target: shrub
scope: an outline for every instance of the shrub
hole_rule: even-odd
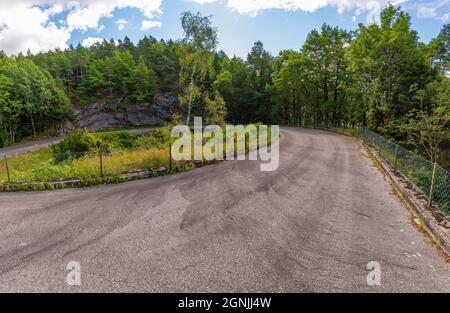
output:
[[[118,132],[100,133],[96,135],[102,143],[102,150],[107,151],[125,149],[133,149],[136,145],[136,141],[134,136],[127,131],[120,131]]]
[[[56,163],[61,163],[68,160],[80,158],[92,151],[94,151],[99,148],[101,143],[96,136],[88,132],[83,131],[81,132],[76,132],[72,133],[66,137],[58,144],[53,146],[52,148],[54,159]]]

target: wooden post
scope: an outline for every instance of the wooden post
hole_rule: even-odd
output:
[[[11,182],[9,168],[6,155],[4,157],[5,166],[7,175],[8,183],[9,185]]]
[[[103,157],[101,149],[99,150],[100,166],[100,177],[104,178],[102,177],[104,176],[103,169]]]

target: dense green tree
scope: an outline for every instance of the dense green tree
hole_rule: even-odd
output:
[[[369,127],[390,136],[397,138],[401,135],[397,126],[402,123],[402,117],[416,107],[412,100],[433,78],[433,72],[424,52],[419,43],[417,33],[410,28],[410,16],[403,11],[392,6],[388,6],[381,14],[381,25],[373,24],[367,27],[360,25],[357,35],[351,45],[350,56],[353,84],[360,86],[353,90],[354,102],[362,98],[364,102],[363,110],[366,111],[365,122]]]
[[[143,59],[141,58],[139,61],[132,74],[130,83],[132,87],[132,92],[131,99],[136,102],[148,101],[152,100],[155,94],[156,90],[156,81],[155,74],[152,69],[147,68]]]
[[[179,58],[176,51],[176,45],[171,41],[166,42],[162,40],[158,41],[152,37],[145,36],[142,40],[139,41],[137,49],[139,57],[142,57],[147,67],[155,72],[157,79],[158,88],[163,92],[169,92],[177,89],[177,81],[178,83],[180,69]]]
[[[18,101],[14,100],[11,96],[10,91],[13,87],[13,83],[11,79],[0,74],[0,147],[10,144],[15,142],[17,129],[19,126],[20,116],[22,112],[22,104]]]
[[[432,53],[432,59],[433,65],[437,66],[443,75],[449,75],[450,71],[450,24],[446,24],[442,29],[437,37],[431,41],[430,46]]]
[[[65,94],[57,85],[55,81],[48,72],[40,68],[27,58],[20,56],[15,59],[9,58],[4,58],[0,60],[0,77],[2,77],[2,99],[1,119],[3,125],[9,127],[9,141],[13,142],[21,136],[31,134],[35,137],[38,130],[42,130],[46,128],[55,128],[57,123],[71,117],[71,109],[69,100]],[[17,126],[18,120],[22,122]],[[29,124],[24,122],[29,120]]]
[[[433,107],[429,111],[417,110],[412,110],[407,116],[407,122],[400,127],[406,130],[408,137],[408,142],[419,151],[423,150],[432,162],[439,161],[445,162],[445,156],[442,155],[441,145],[447,138],[450,127],[450,80],[446,80],[438,81],[431,83],[427,86],[426,92],[430,98]]]

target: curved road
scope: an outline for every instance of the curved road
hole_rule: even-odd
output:
[[[0,291],[28,291],[85,292],[89,291],[208,292],[372,292],[384,291],[450,292],[450,268],[423,235],[410,225],[408,212],[391,192],[389,184],[353,139],[328,132],[313,130],[284,129],[281,144],[281,164],[278,172],[260,173],[258,162],[240,161],[224,163],[177,175],[90,189],[18,194],[0,194]],[[65,282],[67,262],[80,261],[82,286],[70,287]],[[366,280],[368,273],[366,266],[372,261],[380,262],[382,271],[381,287],[368,287]]]

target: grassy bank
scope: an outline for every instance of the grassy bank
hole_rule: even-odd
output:
[[[143,134],[131,134],[127,132],[117,132],[83,133],[73,134],[59,144],[49,148],[16,156],[0,161],[0,184],[12,186],[15,188],[2,188],[2,190],[17,189],[29,190],[34,189],[52,189],[45,184],[61,181],[78,180],[101,183],[110,180],[114,182],[120,181],[120,175],[137,171],[153,171],[158,168],[171,166],[172,172],[182,171],[186,170],[186,162],[177,162],[171,159],[170,155],[169,130],[162,128]],[[250,142],[247,136],[246,141],[246,150],[257,145],[257,142]],[[226,138],[224,135],[224,155],[234,147],[227,147],[225,143]],[[29,187],[29,183],[33,184],[38,183],[40,187]],[[233,144],[236,146],[236,137]],[[270,131],[268,144],[270,144]],[[8,183],[8,170],[9,178],[10,183]],[[21,185],[26,187],[20,188]]]

